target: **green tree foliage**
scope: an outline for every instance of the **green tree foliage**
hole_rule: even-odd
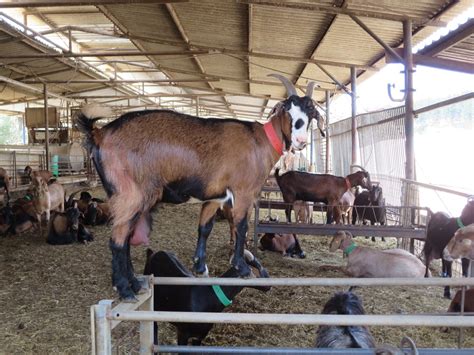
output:
[[[10,116],[0,116],[0,144],[22,144],[22,132],[20,123],[20,119],[18,117]]]

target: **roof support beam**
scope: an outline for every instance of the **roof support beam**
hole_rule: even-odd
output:
[[[268,105],[268,104],[270,97],[271,96],[267,96],[267,98],[263,100],[265,101],[264,102],[260,113],[260,118],[262,121],[263,117],[263,116]]]
[[[398,60],[402,63],[404,62],[401,56],[400,56],[388,45],[377,35],[367,26],[358,18],[356,16],[350,15],[350,18],[355,22],[365,31],[376,41],[388,52]]]
[[[451,47],[461,41],[465,39],[474,34],[474,20],[472,18],[462,25],[457,29],[449,33],[439,41],[432,44],[422,49],[419,53],[425,55],[432,56]]]
[[[186,43],[187,47],[191,50],[190,44],[190,40],[174,8],[171,4],[165,4],[166,7],[169,13],[172,18],[175,25],[180,33],[181,36]],[[205,70],[199,58],[194,55],[193,58],[195,62],[202,74],[206,74]],[[230,113],[236,118],[236,115],[231,108],[224,95],[222,98]],[[208,82],[209,87],[214,90],[217,90],[212,84]]]
[[[22,55],[20,54],[16,55],[12,55],[4,54],[0,55],[0,59],[33,59],[56,58],[72,58],[95,57],[114,57],[118,56],[122,57],[133,56],[176,56],[183,55],[187,56],[192,55],[207,54],[210,52],[206,51],[181,50],[179,51],[154,51],[150,52],[130,51],[119,51],[88,53],[71,53],[67,52],[61,53],[27,54]]]
[[[45,80],[42,79],[38,80],[27,80],[22,82],[32,84],[38,83],[59,84],[76,84],[99,83],[123,84],[136,83],[169,83],[192,82],[198,82],[219,81],[219,79],[132,79],[128,80],[124,79],[102,79],[80,80]]]
[[[252,54],[253,48],[253,29],[252,25],[253,9],[253,5],[249,3],[248,8],[248,52]],[[248,61],[247,65],[248,67],[248,79],[251,80],[252,78],[251,72],[250,57],[247,57]],[[249,82],[248,89],[249,94],[251,94],[251,82]]]
[[[311,11],[325,12],[331,14],[353,15],[379,19],[402,22],[407,19],[411,19],[415,25],[428,26],[445,27],[447,23],[437,20],[405,16],[392,14],[385,12],[381,12],[366,10],[352,10],[344,8],[335,7],[328,5],[294,2],[259,0],[238,0],[239,3],[269,6],[281,7]]]
[[[0,8],[17,8],[21,7],[25,8],[34,7],[45,7],[68,6],[81,6],[96,5],[119,4],[131,4],[148,3],[159,4],[174,3],[187,2],[190,0],[16,0],[9,2],[0,2]]]
[[[3,76],[0,75],[0,81],[1,81],[20,88],[24,90],[42,95],[44,94],[44,91],[40,89],[35,87],[18,81],[7,77]],[[47,94],[50,97],[56,98],[62,100],[74,102],[74,100],[57,94],[52,93],[48,91]]]
[[[348,94],[350,95],[352,94],[351,91],[334,76],[320,64],[316,64],[317,67],[322,71],[332,80],[343,90]],[[325,91],[328,89],[321,89]],[[352,70],[353,66],[352,68],[351,66],[351,72]]]
[[[470,63],[435,57],[432,57],[428,55],[413,54],[413,60],[416,65],[420,65],[432,67],[442,69],[455,71],[470,74],[474,73],[474,64]],[[389,53],[386,53],[386,63],[400,63],[397,59],[392,57]],[[403,52],[403,48],[398,48],[394,50],[401,55]]]

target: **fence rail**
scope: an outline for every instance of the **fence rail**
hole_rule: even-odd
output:
[[[202,285],[277,286],[414,286],[422,287],[428,286],[462,286],[464,291],[469,286],[474,286],[474,278],[451,279],[435,278],[376,278],[372,279],[360,278],[343,279],[339,278],[284,278],[262,279],[218,278],[173,278],[145,276],[141,277],[146,293],[138,295],[138,303],[120,303],[112,309],[112,300],[104,300],[91,307],[91,325],[93,354],[101,355],[112,354],[112,340],[111,331],[122,321],[140,321],[140,354],[150,354],[154,352],[165,352],[196,353],[196,348],[192,347],[153,345],[153,322],[222,323],[316,325],[395,326],[406,326],[474,328],[474,317],[469,313],[400,315],[352,315],[296,314],[218,313],[194,312],[171,312],[153,311],[153,284],[170,285]],[[304,353],[319,353],[350,354],[351,350],[345,349],[341,352],[324,351],[326,349],[281,349],[275,348],[199,347],[198,353],[284,353],[288,350],[293,354]],[[473,349],[454,350],[450,349],[420,349],[420,354],[461,354],[472,353]]]

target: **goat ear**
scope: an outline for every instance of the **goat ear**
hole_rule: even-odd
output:
[[[151,258],[151,257],[154,253],[152,249],[151,248],[147,248],[146,252],[146,256],[147,260]]]

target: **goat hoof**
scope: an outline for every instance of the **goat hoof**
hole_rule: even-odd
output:
[[[208,268],[206,264],[204,264],[204,269],[202,270],[197,268],[195,264],[194,270],[194,274],[198,277],[209,277],[209,273]]]
[[[306,255],[304,251],[303,251],[298,254],[296,255],[301,259],[307,258],[306,257]]]
[[[123,297],[121,298],[124,303],[136,303],[138,302],[138,298],[134,296],[126,296],[128,297]]]

